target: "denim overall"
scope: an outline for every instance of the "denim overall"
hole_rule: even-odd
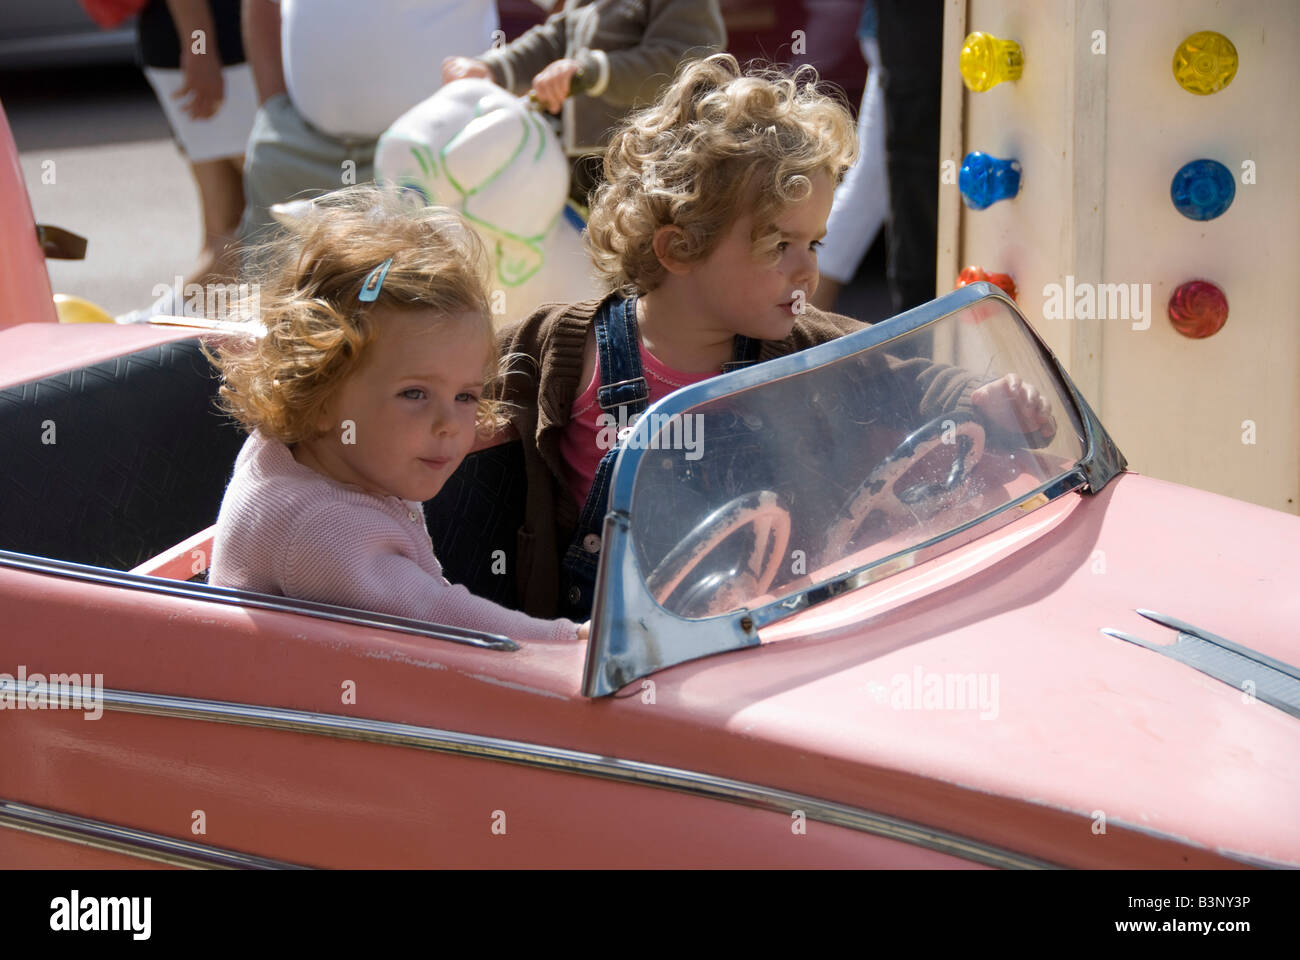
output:
[[[640,359],[640,341],[636,317],[636,296],[621,300],[613,297],[604,303],[594,317],[600,384],[596,398],[602,411],[614,417],[617,424],[632,424],[649,406],[649,391]],[[602,455],[572,540],[562,562],[562,577],[564,616],[579,621],[590,618],[604,519],[608,506],[610,482],[621,443]],[[750,365],[757,361],[761,342],[737,334],[732,360],[721,367],[724,373]]]

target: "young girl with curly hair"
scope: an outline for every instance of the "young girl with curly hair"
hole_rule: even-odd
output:
[[[517,640],[570,641],[579,638],[579,627],[568,620],[543,621],[501,607],[448,582],[434,553],[421,504],[435,496],[480,436],[504,422],[493,388],[497,374],[481,244],[457,214],[441,207],[415,211],[396,198],[368,185],[325,196],[270,250],[258,295],[263,337],[225,343],[213,359],[222,373],[221,406],[249,431],[219,511],[210,576],[211,584],[352,607],[502,634]]]
[[[603,299],[544,307],[499,335],[502,356],[527,358],[512,365],[504,383],[511,424],[522,441],[529,489],[515,567],[521,606],[534,615],[589,616],[616,446],[603,441],[611,419],[621,427],[671,391],[739,367],[803,349],[863,328],[856,320],[818,310],[809,303],[818,283],[817,249],[824,234],[835,186],[856,158],[856,132],[843,101],[824,92],[810,66],[789,74],[770,67],[743,71],[729,53],[685,64],[654,105],[631,114],[614,135],[604,160],[604,182],[592,196],[587,245],[609,291]],[[889,391],[923,414],[981,406],[968,372],[928,362],[888,359]],[[1042,399],[1035,394],[1021,398],[1032,407]]]

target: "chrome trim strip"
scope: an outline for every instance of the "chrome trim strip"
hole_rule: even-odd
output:
[[[195,869],[309,869],[297,865],[127,827],[0,798],[0,826],[20,831],[180,867]]]
[[[1256,649],[1239,644],[1174,617],[1143,608],[1137,608],[1136,612],[1140,615],[1162,625],[1215,645],[1260,664],[1300,682],[1300,668],[1270,656]]]
[[[911,844],[989,866],[1005,868],[1054,868],[1053,864],[939,830],[876,813],[783,790],[684,769],[537,744],[407,724],[281,708],[118,690],[103,690],[102,702],[106,710],[249,726],[495,760],[537,768],[673,790],[786,814],[802,809],[807,818]]]
[[[1294,717],[1300,718],[1300,683],[1254,660],[1207,641],[1194,634],[1179,632],[1173,644],[1156,643],[1130,633],[1113,628],[1100,628],[1100,633],[1144,648],[1181,663],[1241,692],[1250,691],[1249,695]]]
[[[1243,646],[1173,617],[1138,607],[1137,614],[1176,632],[1176,640],[1172,644],[1151,642],[1133,634],[1113,628],[1101,628],[1101,633],[1142,647],[1177,661],[1240,691],[1250,691],[1254,698],[1300,719],[1300,669],[1249,647]]]
[[[507,637],[448,625],[434,624],[408,618],[315,602],[209,585],[154,577],[106,568],[45,558],[0,549],[0,568],[13,568],[87,582],[169,596],[233,605],[243,608],[295,613],[330,621],[388,630],[491,650],[514,651],[519,646]]]

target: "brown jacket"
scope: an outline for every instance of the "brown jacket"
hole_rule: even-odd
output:
[[[517,539],[516,573],[519,601],[524,610],[536,617],[555,617],[559,608],[561,561],[578,522],[579,508],[566,485],[559,444],[574,401],[585,384],[579,383],[588,328],[603,300],[544,305],[529,317],[498,332],[498,347],[502,356],[516,355],[505,379],[505,399],[511,404],[510,419],[523,443],[527,484],[525,519]],[[969,393],[977,384],[968,372],[923,360],[886,360],[909,403],[927,419],[955,409],[969,409]],[[809,306],[796,320],[791,335],[781,341],[762,341],[759,362],[808,348],[864,328],[865,324],[841,315],[823,312]]]
[[[710,54],[726,48],[726,30],[717,0],[566,0],[561,11],[503,47],[485,52],[476,58],[490,66],[495,82],[519,96],[529,91],[533,77],[554,60],[570,58],[583,65],[585,92],[566,100],[562,109],[563,146],[569,155],[603,154],[612,130],[634,107],[652,104],[682,61]]]

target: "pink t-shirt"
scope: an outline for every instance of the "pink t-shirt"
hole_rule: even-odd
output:
[[[603,379],[597,358],[597,367],[590,382],[574,402],[568,422],[561,437],[560,449],[568,485],[580,508],[584,505],[594,480],[596,470],[606,450],[597,445],[601,427],[598,419],[602,412],[597,401],[598,388]],[[666,366],[645,349],[644,343],[639,341],[641,363],[648,387],[650,404],[682,387],[716,376],[720,371],[691,373],[674,370]]]
[[[500,634],[518,641],[563,642],[577,640],[577,625],[567,620],[541,620],[496,604],[446,580],[434,553],[420,502],[374,495],[356,486],[339,482],[297,462],[287,446],[254,430],[241,449],[217,519],[209,581],[213,585],[339,605]]]

